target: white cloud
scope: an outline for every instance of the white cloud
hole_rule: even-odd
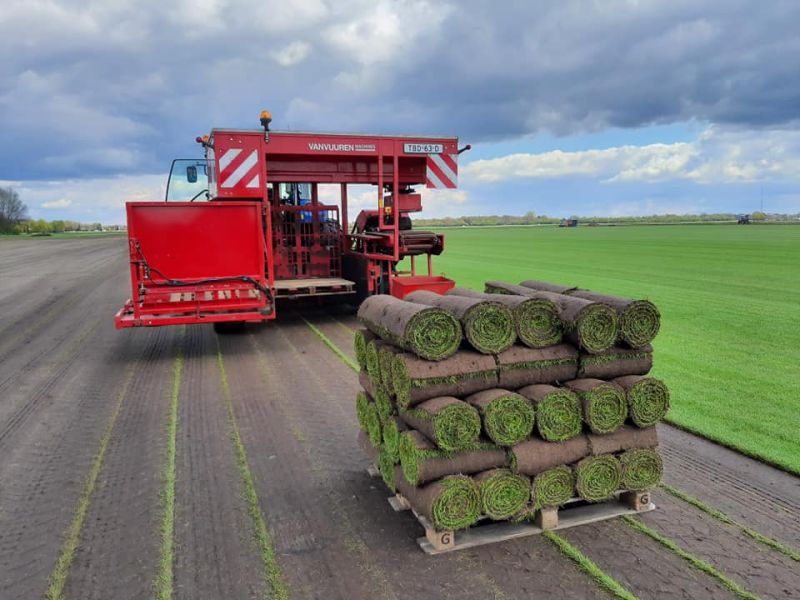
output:
[[[312,48],[310,44],[306,42],[297,40],[291,43],[279,50],[272,53],[274,60],[284,67],[289,67],[301,63],[310,55]]]
[[[67,208],[72,205],[72,200],[67,198],[61,198],[56,200],[48,201],[42,203],[41,207],[45,209],[52,209]]]
[[[717,183],[750,182],[766,179],[782,179],[797,180],[800,176],[800,130],[744,130],[713,127],[708,128],[692,143],[653,144],[642,146],[627,146],[566,152],[558,150],[541,153],[521,153],[490,159],[477,160],[464,166],[460,171],[465,180],[481,183],[494,182],[517,178],[546,178],[579,177],[596,178],[608,182],[653,182],[671,180],[687,180],[699,183]]]

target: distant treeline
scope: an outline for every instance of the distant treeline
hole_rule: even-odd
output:
[[[82,223],[77,221],[67,220],[59,220],[47,221],[43,219],[34,220],[32,219],[27,219],[12,225],[5,233],[20,234],[47,234],[69,232],[85,232],[112,231],[125,229],[117,225],[105,226],[100,223]]]
[[[451,217],[432,219],[414,219],[415,226],[420,227],[490,226],[513,225],[556,225],[561,223],[563,219],[529,212],[522,216],[506,215],[494,215]],[[737,222],[738,215],[733,213],[706,213],[695,215],[678,215],[672,214],[640,216],[601,217],[593,216],[587,217],[571,216],[570,219],[575,219],[581,224],[665,224],[688,223]],[[800,218],[800,214],[766,214],[758,211],[749,215],[753,221],[796,221]]]

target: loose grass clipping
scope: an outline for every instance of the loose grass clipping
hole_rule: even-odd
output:
[[[555,304],[565,330],[565,337],[573,343],[591,353],[601,352],[611,347],[619,337],[619,328],[617,312],[613,307],[602,302],[594,302],[580,298],[544,291],[540,291],[518,285],[495,281],[485,283],[485,291],[489,293],[518,295],[548,300]]]
[[[649,345],[639,349],[633,349],[616,346],[597,354],[582,353],[580,357],[579,377],[604,379],[608,380],[627,375],[646,375],[652,369],[653,361],[652,355],[654,350]]]
[[[664,418],[669,410],[670,402],[669,390],[661,380],[650,377],[634,376],[617,377],[614,382],[622,387],[626,393],[629,415],[634,424],[643,428],[652,426]]]
[[[410,294],[405,298],[411,302],[439,308],[448,312],[460,321],[467,341],[474,349],[484,354],[496,354],[509,348],[516,340],[516,327],[511,309],[500,302],[457,296],[443,295],[428,291],[420,290]]]
[[[582,417],[580,400],[576,394],[567,388],[562,388],[544,384],[535,384],[519,389],[518,393],[532,402],[536,412],[536,428],[540,436],[547,441],[555,442],[567,440],[580,434],[582,429]]]
[[[531,493],[531,486],[530,479],[523,475],[513,473],[510,469],[501,468],[482,472],[473,477],[480,490],[482,513],[494,520],[504,520],[510,518],[524,510],[530,499]]]
[[[628,490],[640,491],[649,489],[659,484],[663,474],[663,462],[657,451],[651,448],[642,448],[629,450],[621,454],[619,460],[622,466],[622,487]]]
[[[571,467],[567,465],[562,465],[540,473],[533,478],[532,487],[532,496],[534,507],[539,508],[560,506],[572,498],[575,492],[575,475]]]
[[[565,386],[577,394],[582,404],[583,419],[593,433],[600,434],[610,433],[620,428],[623,424],[627,416],[627,404],[624,391],[619,385],[597,379],[578,379],[564,383]]]
[[[504,304],[511,309],[516,329],[517,336],[522,343],[531,348],[541,348],[561,343],[563,335],[563,328],[556,305],[552,301],[540,298],[533,298],[515,295],[495,294],[489,294],[465,288],[456,287],[449,290],[446,294],[482,300],[490,300]]]
[[[388,295],[374,295],[363,301],[358,310],[358,317],[369,330],[386,341],[403,348],[425,359],[438,361],[453,355],[460,345],[463,337],[460,322],[448,312],[438,308],[425,306],[398,299]]]
[[[404,476],[412,485],[418,485],[447,475],[460,473],[471,474],[494,468],[505,466],[507,461],[505,452],[489,443],[478,442],[475,449],[449,453],[439,449],[421,433],[415,430],[408,430],[399,435],[399,451],[400,461]]]
[[[480,415],[486,435],[496,444],[502,446],[511,446],[521,441],[529,436],[533,428],[535,420],[535,414],[533,406],[526,398],[516,393],[503,389],[496,388],[476,393],[465,398],[466,402],[477,409]]]
[[[469,477],[462,475],[455,475],[447,476],[421,487],[415,487],[405,480],[401,472],[396,471],[395,482],[397,489],[409,502],[416,512],[427,517],[436,529],[441,531],[465,529],[476,523],[480,516],[480,493],[477,484]]]
[[[407,408],[422,401],[439,396],[451,396],[462,397],[486,389],[498,386],[497,366],[494,357],[467,350],[462,350],[450,358],[437,362],[426,361],[407,353],[395,355],[392,362],[392,384],[399,408]]]
[[[578,462],[575,468],[576,480],[576,491],[581,498],[591,502],[603,501],[611,497],[620,488],[622,479],[622,467],[619,460],[609,454],[595,456],[589,456]]]
[[[617,311],[619,319],[619,336],[622,341],[634,348],[639,348],[648,344],[656,337],[660,328],[660,313],[655,305],[647,300],[636,300],[598,293],[572,287],[560,286],[536,280],[523,281],[520,285],[533,289],[559,293],[609,305]]]
[[[451,396],[444,396],[431,399],[416,405],[412,408],[400,412],[400,416],[407,425],[419,431],[436,444],[439,449],[449,452],[457,451],[475,446],[481,431],[481,420],[478,410],[466,402]]]

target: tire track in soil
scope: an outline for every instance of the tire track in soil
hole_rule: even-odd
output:
[[[216,342],[210,325],[188,328],[183,381],[179,407],[176,498],[174,590],[176,598],[258,598],[263,587],[260,575],[262,568],[253,544],[250,523],[242,497],[242,490],[229,437],[227,416],[222,399],[223,395],[216,360]]]
[[[113,363],[117,358],[132,360],[136,355],[136,338],[120,338],[110,323],[93,331],[77,354],[81,361],[62,353],[70,367],[42,374],[48,392],[35,406],[37,410],[29,413],[27,418],[15,420],[16,429],[13,435],[7,434],[0,460],[0,558],[0,597],[20,598],[41,596],[47,588],[48,577],[55,563],[87,474],[95,458],[94,453],[119,395],[119,387],[124,384],[125,368]]]
[[[76,554],[65,592],[66,598],[95,599],[138,599],[151,596],[160,558],[160,519],[162,513],[159,495],[163,483],[162,474],[166,437],[166,426],[172,386],[174,360],[178,353],[178,332],[173,328],[157,328],[148,332],[144,353],[137,366],[137,372],[121,411],[116,431],[109,442],[105,466],[98,480],[96,492],[89,510],[81,544]]]
[[[422,553],[415,541],[423,532],[411,514],[397,514],[389,507],[385,487],[365,474],[368,462],[355,441],[358,429],[352,403],[358,386],[352,370],[343,363],[301,322],[284,321],[276,327],[281,337],[268,342],[266,336],[259,339],[267,360],[278,373],[290,365],[313,360],[317,368],[305,368],[310,372],[301,376],[316,379],[319,392],[310,395],[308,402],[289,402],[294,421],[300,425],[316,461],[318,471],[325,474],[337,474],[334,492],[341,497],[341,508],[355,532],[401,597],[448,597],[459,594],[469,598],[536,596],[559,597],[606,597],[571,561],[565,561],[557,550],[545,540],[538,538],[488,546],[433,558]],[[552,574],[546,581],[540,576],[544,570]],[[269,348],[278,349],[268,354]],[[287,355],[280,359],[278,353]]]
[[[706,561],[747,590],[763,597],[776,598],[800,598],[800,570],[791,558],[774,551],[750,538],[733,526],[725,525],[698,511],[685,511],[685,504],[658,490],[653,493],[658,510],[637,516],[645,524],[670,538],[682,548]]]

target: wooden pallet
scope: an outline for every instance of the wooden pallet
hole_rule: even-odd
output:
[[[536,514],[534,523],[495,522],[485,518],[467,530],[459,531],[438,531],[426,517],[413,510],[408,502],[402,495],[398,494],[389,498],[389,503],[396,512],[410,510],[425,530],[425,536],[417,539],[418,544],[427,554],[432,555],[540,534],[545,531],[564,529],[614,518],[619,516],[647,512],[655,509],[649,491],[633,492],[617,492],[614,498],[602,503],[589,503],[578,498],[572,499],[562,507],[540,509]]]

